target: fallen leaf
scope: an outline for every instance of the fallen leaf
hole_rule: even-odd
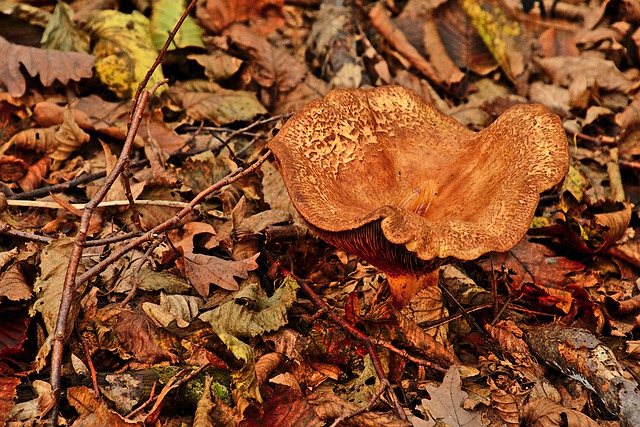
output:
[[[239,23],[248,21],[256,18],[265,17],[269,14],[277,14],[284,4],[284,0],[206,0],[208,1],[199,2],[196,15],[201,25],[213,33],[218,33],[233,23]]]
[[[510,80],[515,82],[517,77],[524,72],[528,53],[526,48],[524,28],[515,20],[508,17],[499,2],[492,0],[462,0],[462,6],[490,52]]]
[[[533,400],[527,403],[522,410],[523,414],[522,417],[529,427],[541,427],[565,425],[575,427],[597,427],[599,424],[585,414],[558,404],[545,397],[541,397]]]
[[[213,284],[227,290],[238,290],[239,286],[234,277],[238,277],[244,279],[248,279],[248,272],[258,268],[256,261],[259,253],[250,258],[240,261],[226,260],[213,256],[203,254],[191,253],[184,253],[184,266],[186,277],[200,295],[204,297],[208,297],[210,290],[210,285]]]
[[[170,343],[150,319],[145,314],[119,308],[107,306],[101,310],[98,315],[105,324],[111,327],[115,334],[120,344],[125,351],[133,356],[135,360],[147,364],[154,364],[163,361],[169,361],[176,364],[178,357],[167,349]]]
[[[155,61],[157,53],[151,41],[148,18],[136,11],[131,14],[127,14],[113,10],[104,10],[93,14],[87,22],[87,27],[95,39],[93,52],[96,57],[95,68],[100,79],[120,98],[128,98],[134,94],[140,82]],[[158,67],[150,79],[148,84],[149,88],[163,79],[162,68]],[[161,92],[162,88],[157,92]]]
[[[298,289],[297,281],[289,277],[270,297],[266,297],[263,290],[256,285],[249,285],[236,293],[233,300],[225,303],[214,309],[200,315],[200,319],[211,323],[214,328],[239,337],[253,337],[277,330],[288,323],[287,311],[296,300],[296,293]]]
[[[542,244],[532,242],[526,235],[514,248],[507,252],[494,254],[491,262],[484,260],[481,264],[485,271],[491,271],[491,264],[498,269],[503,265],[515,273],[509,276],[514,280],[514,286],[517,290],[525,283],[532,283],[538,286],[545,287],[549,285],[562,286],[566,281],[566,274],[584,269],[584,264],[559,256]]]
[[[221,88],[217,88],[212,92],[202,92],[186,91],[176,88],[172,88],[169,92],[169,96],[184,109],[188,117],[194,120],[208,120],[219,126],[224,125],[238,121],[248,121],[261,114],[265,114],[267,111],[258,100],[254,92],[231,90]]]
[[[162,48],[171,32],[186,8],[186,4],[185,0],[157,0],[152,3],[152,8],[149,27],[153,45],[158,51]],[[169,50],[191,46],[204,47],[202,40],[203,30],[195,21],[191,16],[187,16],[169,46]]]
[[[428,426],[435,426],[436,422],[445,423],[452,427],[484,427],[481,421],[481,417],[479,413],[474,414],[462,408],[462,402],[469,396],[461,388],[461,380],[458,366],[452,366],[448,371],[439,387],[435,387],[430,385],[426,385],[426,389],[432,399],[422,399],[422,406],[432,419]]]
[[[14,264],[0,275],[0,296],[8,299],[11,301],[27,300],[31,298],[32,294],[30,286],[26,282],[25,278],[20,269],[19,264]]]
[[[18,98],[26,93],[26,79],[20,71],[21,64],[25,68],[29,75],[33,77],[39,75],[41,83],[45,86],[51,86],[56,79],[64,84],[70,81],[78,81],[84,78],[90,78],[93,74],[94,56],[77,52],[65,52],[53,50],[35,48],[13,44],[0,36],[0,51],[4,52],[0,60],[0,81],[5,85],[12,96]]]
[[[588,88],[596,86],[600,89],[612,91],[619,91],[623,93],[627,93],[634,87],[634,83],[623,73],[616,67],[614,62],[595,57],[587,56],[580,56],[578,57],[556,57],[539,59],[538,62],[543,71],[551,78],[553,83],[564,87],[570,87],[572,83],[579,79],[584,79],[584,86]]]
[[[56,326],[66,273],[75,241],[71,238],[64,237],[52,241],[41,253],[40,273],[33,286],[37,299],[29,312],[33,316],[37,312],[41,313],[50,341]],[[86,284],[75,290],[68,316],[68,321],[65,335],[68,339],[73,328],[80,308],[80,304]],[[46,363],[46,358],[50,350],[49,345],[43,345],[40,349],[36,358],[38,369],[42,369]],[[78,270],[78,274],[82,274],[86,269],[81,261]]]
[[[56,49],[62,51],[71,51],[88,53],[90,49],[89,42],[89,36],[85,33],[77,29],[74,23],[74,12],[71,6],[63,2],[58,2],[56,6],[42,36],[41,44],[43,48],[50,49]]]

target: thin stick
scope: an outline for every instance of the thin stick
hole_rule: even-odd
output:
[[[6,198],[13,201],[44,197],[52,193],[58,193],[78,186],[79,185],[97,180],[106,176],[106,171],[89,174],[84,174],[67,182],[46,186],[31,191],[14,194]],[[142,161],[132,162],[130,166],[132,168],[137,168],[146,166],[149,162],[148,160],[140,160]]]
[[[71,254],[65,277],[53,340],[51,363],[51,373],[50,380],[55,402],[49,421],[51,427],[56,427],[59,412],[61,371],[64,345],[67,337],[67,324],[73,298],[76,288],[75,281],[86,239],[92,214],[103,199],[123,169],[127,157],[126,155],[132,148],[134,139],[142,119],[143,112],[151,95],[151,91],[144,91],[140,96],[140,102],[136,103],[137,107],[133,114],[133,121],[122,149],[122,153],[115,166],[106,178],[105,182],[92,199],[86,206]],[[156,84],[152,90],[157,88]]]
[[[14,237],[26,240],[34,241],[34,242],[47,244],[51,242],[53,238],[22,231],[12,229],[8,224],[0,224],[0,234]]]
[[[15,207],[32,207],[52,209],[65,209],[61,205],[55,202],[33,200],[7,200],[7,205]],[[139,205],[156,206],[179,208],[183,208],[188,206],[187,202],[174,201],[170,200],[135,200],[134,202]],[[129,206],[131,201],[125,200],[115,200],[113,201],[103,201],[98,204],[97,207],[112,207]],[[85,209],[89,206],[89,202],[85,204],[71,204],[72,207],[81,210]]]

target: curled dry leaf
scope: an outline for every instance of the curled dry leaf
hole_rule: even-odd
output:
[[[491,406],[496,409],[500,417],[508,427],[518,427],[520,424],[520,420],[519,399],[504,390],[498,389],[492,381],[490,381],[491,385]]]
[[[565,407],[554,402],[550,398],[542,397],[529,402],[523,407],[523,421],[527,423],[526,425],[533,427],[548,427],[565,425],[571,427],[597,427],[599,424],[583,413]]]
[[[55,142],[56,140],[55,150],[49,156],[55,160],[54,167],[69,158],[73,152],[77,150],[80,146],[89,141],[90,136],[79,127],[75,120],[71,109],[66,107],[63,117],[63,122],[55,133]]]
[[[155,325],[151,319],[142,313],[138,313],[128,310],[124,310],[106,307],[104,310],[104,322],[112,328],[117,337],[119,342],[127,353],[131,354],[136,360],[142,363],[154,364],[163,361],[170,361],[176,364],[178,357],[165,349],[170,347],[166,341],[166,334],[161,334],[159,329]]]
[[[55,126],[44,128],[33,128],[22,131],[16,134],[0,148],[0,154],[5,153],[9,148],[14,147],[34,151],[38,153],[43,153],[48,154],[54,151],[57,143],[55,137],[58,127]]]
[[[69,80],[78,81],[83,78],[90,78],[93,74],[94,56],[77,52],[66,52],[42,49],[18,45],[9,42],[0,36],[0,51],[4,52],[0,60],[0,81],[5,85],[12,96],[18,98],[26,93],[26,80],[20,70],[21,65],[25,68],[29,75],[33,77],[39,75],[41,83],[45,86],[51,86],[56,79],[65,85]]]
[[[33,295],[31,288],[27,283],[26,279],[25,279],[19,264],[14,264],[3,272],[0,278],[0,299],[6,298],[10,301],[18,301],[31,299]]]
[[[198,4],[196,15],[201,25],[205,28],[214,33],[218,33],[232,24],[244,22],[257,18],[266,17],[270,14],[278,13],[284,4],[284,0],[207,0]]]
[[[566,236],[572,248],[584,253],[595,254],[609,247],[614,244],[623,236],[629,225],[631,220],[634,205],[625,202],[622,209],[612,212],[593,214],[588,211],[586,205],[582,204],[570,209],[565,216]]]
[[[288,321],[287,312],[296,300],[297,282],[289,277],[284,282],[271,296],[267,297],[262,289],[257,285],[248,285],[234,295],[234,299],[223,304],[210,311],[203,313],[199,318],[210,323],[217,330],[219,329],[239,337],[254,337],[269,332],[273,332],[286,325]]]
[[[26,174],[18,182],[18,183],[23,191],[30,191],[38,188],[43,179],[46,177],[49,172],[52,163],[52,159],[48,157],[43,157],[34,164],[30,166],[27,170]]]
[[[23,178],[27,171],[29,166],[25,161],[15,156],[7,155],[0,155],[0,181],[7,182],[14,182],[18,181]]]

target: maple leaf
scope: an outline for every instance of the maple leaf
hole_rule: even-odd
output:
[[[0,51],[4,52],[0,57],[0,80],[7,88],[12,97],[21,97],[26,91],[26,81],[20,70],[21,64],[32,77],[39,75],[43,86],[50,86],[56,79],[65,85],[71,80],[77,81],[83,78],[90,78],[93,74],[92,68],[95,59],[92,55],[76,52],[65,52],[54,50],[34,48],[10,43],[0,36]]]
[[[233,291],[239,289],[239,285],[233,276],[245,279],[248,278],[248,272],[258,268],[256,261],[259,253],[247,259],[238,261],[231,261],[203,254],[187,253],[184,256],[184,264],[187,278],[199,294],[204,297],[208,296],[210,284],[214,284],[224,289]]]
[[[480,414],[476,414],[469,412],[462,408],[462,402],[469,396],[461,388],[461,380],[459,371],[456,366],[452,366],[445,376],[441,385],[437,387],[427,385],[426,389],[432,400],[423,399],[422,404],[425,410],[427,410],[433,420],[426,425],[431,426],[435,426],[437,421],[442,422],[452,427],[484,427],[481,421]]]

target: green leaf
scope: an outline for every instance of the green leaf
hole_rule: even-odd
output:
[[[298,283],[293,278],[287,277],[282,286],[276,290],[272,296],[267,298],[263,290],[256,284],[246,286],[236,293],[234,300],[227,302],[208,312],[203,313],[199,318],[212,324],[214,329],[221,330],[239,337],[252,337],[277,330],[288,323],[287,312],[296,300],[296,293],[299,287]]]
[[[233,386],[234,386],[233,394],[239,413],[243,413],[249,403],[248,399],[253,399],[261,404],[262,400],[259,390],[259,385],[255,369],[255,356],[252,348],[234,336],[223,332],[216,332],[220,338],[237,359],[246,361],[241,369],[232,373]]]
[[[72,8],[64,2],[58,2],[41,38],[41,47],[49,49],[54,49],[62,51],[73,51],[87,53],[89,52],[89,36],[85,33],[78,30],[74,23],[74,13]]]
[[[165,43],[169,33],[170,33],[186,8],[185,1],[167,0],[154,0],[150,20],[150,25],[151,37],[153,44],[157,50],[161,49]],[[169,49],[180,48],[190,46],[204,47],[201,37],[204,32],[202,28],[197,25],[193,18],[188,16],[183,23],[175,37]]]
[[[111,10],[106,10],[95,13],[91,16],[87,24],[92,37],[96,39],[93,53],[97,58],[95,65],[96,72],[102,81],[117,95],[123,99],[132,96],[140,82],[155,61],[157,53],[151,41],[149,29],[149,20],[140,13],[126,14]],[[150,87],[164,78],[161,68],[157,68],[147,85]]]

